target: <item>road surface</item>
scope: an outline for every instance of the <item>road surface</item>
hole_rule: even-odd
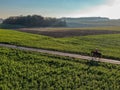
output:
[[[56,55],[62,56],[66,56],[74,58],[78,58],[86,60],[92,60],[92,57],[88,56],[80,55],[78,54],[66,53],[58,51],[54,51],[50,50],[40,49],[27,47],[19,46],[7,44],[0,44],[0,47],[6,47],[16,49],[28,51],[32,51],[37,52],[46,53]],[[99,60],[93,60],[96,61],[105,62],[115,64],[120,64],[120,61],[118,60],[108,59],[102,58]]]

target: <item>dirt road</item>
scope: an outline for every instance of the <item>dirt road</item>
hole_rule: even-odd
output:
[[[39,49],[27,47],[20,46],[5,44],[0,44],[0,47],[6,47],[16,49],[30,51],[39,52],[43,53],[54,54],[52,55],[66,56],[76,58],[78,58],[86,60],[92,60],[92,57],[88,56],[85,56],[77,54],[66,53],[62,52],[49,50]],[[98,61],[103,62],[105,62],[115,64],[120,64],[120,61],[111,59],[106,59],[102,58]],[[95,60],[93,61],[97,61],[99,60]]]

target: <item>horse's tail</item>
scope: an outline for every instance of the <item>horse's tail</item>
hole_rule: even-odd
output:
[[[94,51],[91,51],[91,55],[89,55],[93,57],[94,55]]]

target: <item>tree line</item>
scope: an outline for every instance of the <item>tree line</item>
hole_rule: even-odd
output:
[[[44,17],[39,15],[30,15],[26,16],[20,16],[10,17],[4,20],[3,23],[4,24],[14,25],[18,25],[26,27],[65,27],[66,26],[66,22],[64,19],[64,21],[60,19],[48,17]]]

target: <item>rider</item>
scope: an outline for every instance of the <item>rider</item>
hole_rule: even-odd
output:
[[[99,53],[99,51],[97,47],[95,50],[96,53]]]
[[[90,52],[92,53],[99,53],[99,52],[98,48],[95,48],[95,49]]]
[[[92,57],[97,57],[101,58],[101,54],[102,55],[98,49],[99,48],[95,48],[95,50],[91,51],[91,53]],[[92,58],[92,59],[93,59],[94,58]]]

